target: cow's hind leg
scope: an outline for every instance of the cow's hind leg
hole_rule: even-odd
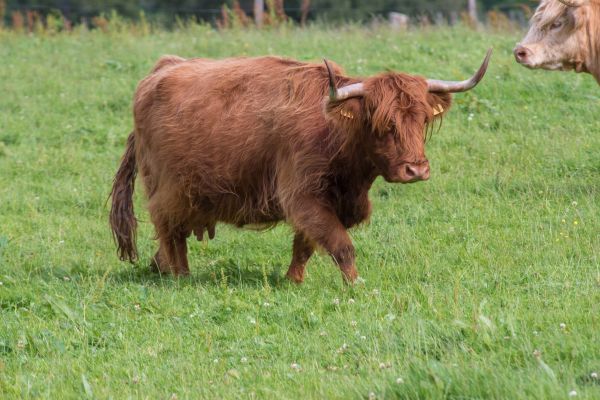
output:
[[[293,253],[292,260],[286,275],[287,278],[296,283],[302,283],[304,279],[305,268],[308,260],[314,252],[314,246],[309,239],[306,238],[305,235],[299,232],[295,235],[293,243]]]
[[[158,272],[167,274],[171,273],[175,275],[189,275],[189,267],[187,257],[187,239],[189,232],[180,229],[172,233],[165,235],[159,235],[159,248],[151,263],[151,268]]]

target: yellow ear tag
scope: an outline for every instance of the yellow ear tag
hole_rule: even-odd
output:
[[[436,116],[441,113],[444,112],[443,106],[440,104],[439,104],[433,109],[434,111],[433,115]]]
[[[340,109],[340,114],[344,117],[350,119],[354,119],[354,116],[352,112],[348,111],[342,109],[341,111]]]

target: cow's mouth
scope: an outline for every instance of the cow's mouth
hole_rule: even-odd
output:
[[[517,58],[517,62],[523,66],[529,69],[541,69],[553,71],[574,71],[578,73],[584,72],[586,71],[584,62],[579,60],[557,61],[549,61],[538,63],[534,63],[529,60],[518,60]]]
[[[542,62],[532,62],[530,59],[522,60],[517,59],[517,62],[523,66],[529,69],[533,69],[556,70],[565,70],[569,68],[568,64],[561,62],[552,61]]]
[[[552,61],[553,62],[537,63],[533,63],[526,61],[518,61],[521,65],[529,69],[540,69],[554,71],[567,71],[575,69],[572,64],[560,62],[556,62]]]

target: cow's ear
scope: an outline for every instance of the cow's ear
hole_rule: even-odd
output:
[[[364,101],[360,97],[356,97],[340,101],[327,101],[326,111],[329,118],[338,124],[350,127],[351,126],[356,126],[362,123],[364,116]]]
[[[435,93],[431,92],[427,94],[427,101],[432,110],[432,114],[434,118],[442,117],[448,110],[450,108],[452,100],[452,95],[449,93]]]

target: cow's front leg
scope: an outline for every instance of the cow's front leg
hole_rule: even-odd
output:
[[[344,280],[349,283],[353,283],[357,279],[358,275],[355,265],[355,252],[349,235],[337,216],[331,208],[317,200],[305,198],[295,202],[296,205],[291,207],[289,217],[297,230],[304,233],[308,239],[323,247],[330,255],[334,261],[339,267],[343,275]]]
[[[304,279],[305,268],[308,260],[314,252],[314,246],[308,238],[302,233],[299,232],[295,234],[293,245],[293,251],[292,260],[286,275],[287,278],[296,283],[302,283]]]

